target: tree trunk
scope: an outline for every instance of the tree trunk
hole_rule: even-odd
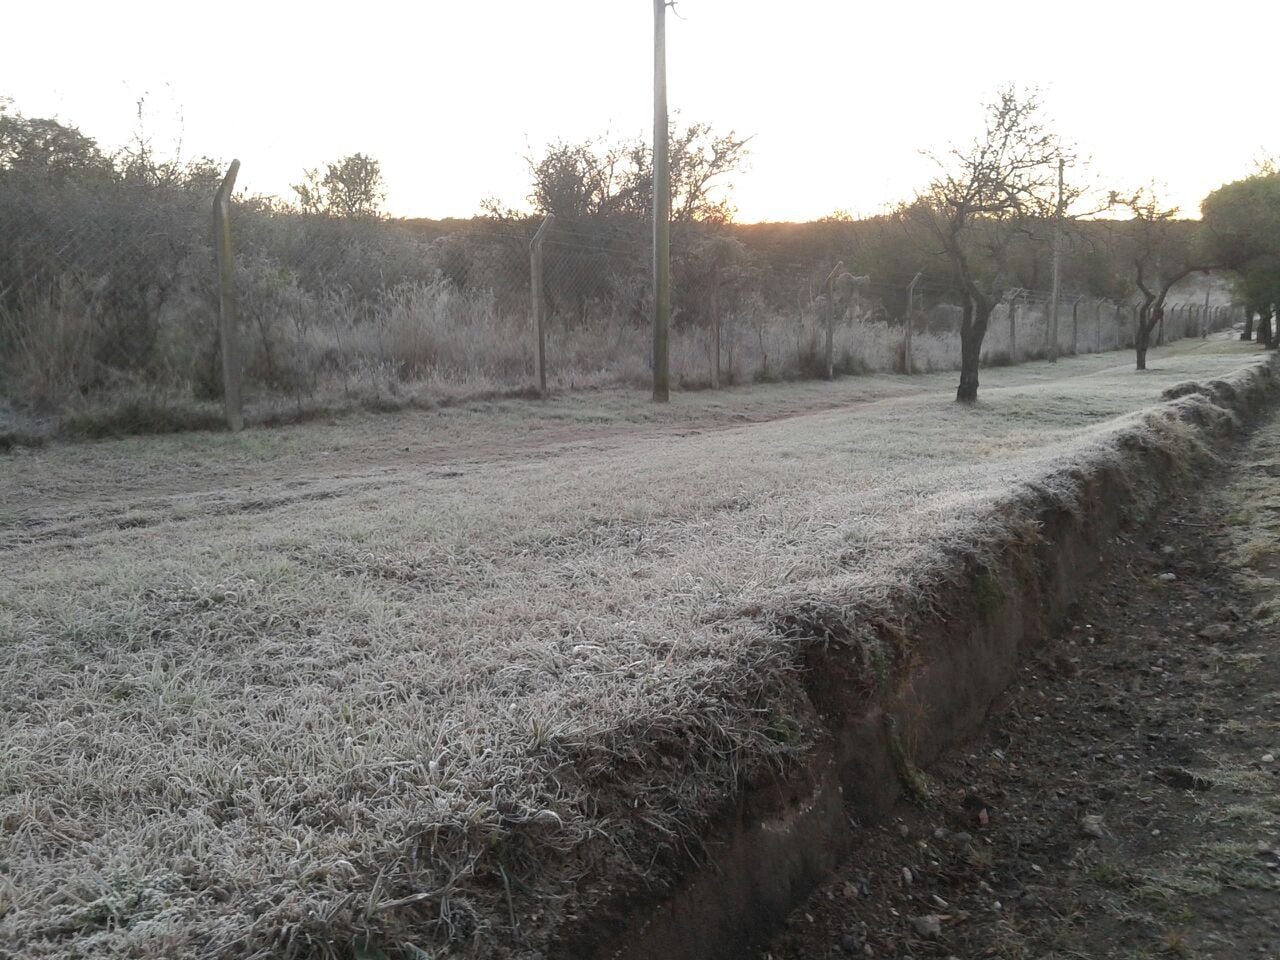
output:
[[[1257,337],[1259,342],[1266,348],[1272,347],[1273,343],[1272,315],[1268,312],[1262,314],[1259,321]]]
[[[1244,327],[1240,336],[1240,341],[1252,341],[1254,333],[1254,312],[1250,309],[1246,309]]]
[[[961,338],[961,375],[956,397],[957,403],[976,403],[979,382],[979,364],[982,345],[991,311],[994,307],[994,301],[985,310],[970,298],[966,302],[960,330]]]
[[[1151,295],[1146,297],[1143,304],[1138,307],[1134,330],[1134,345],[1136,356],[1136,369],[1141,371],[1146,369],[1146,358],[1153,333],[1158,325],[1162,325],[1164,316],[1163,291],[1159,296]]]

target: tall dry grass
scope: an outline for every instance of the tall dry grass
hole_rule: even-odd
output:
[[[401,224],[338,222],[271,211],[243,210],[236,270],[246,401],[250,419],[266,420],[352,406],[392,407],[478,393],[519,393],[530,389],[534,374],[527,241],[493,226],[429,241]],[[2,428],[97,423],[88,433],[130,432],[147,424],[205,423],[215,417],[222,390],[215,290],[200,211],[182,194],[162,220],[168,234],[166,265],[150,269],[150,253],[132,240],[115,260],[87,240],[75,266],[63,266],[38,236],[21,249],[47,253],[41,269],[0,298],[0,395],[5,401]],[[647,281],[640,247],[589,249],[564,245],[551,248],[547,277],[549,381],[554,390],[645,384],[652,360]],[[825,377],[826,305],[810,282],[743,268],[723,285],[719,381],[725,385]],[[904,371],[904,322],[890,315],[897,306],[863,295],[844,305],[834,324],[834,369],[839,375]],[[685,390],[711,386],[715,361],[708,280],[692,260],[679,271],[670,349],[674,381]],[[1022,304],[1013,345],[1003,305],[993,315],[982,358],[986,365],[1017,363],[1047,355],[1047,307]],[[1116,305],[1088,301],[1074,326],[1067,305],[1059,329],[1060,353],[1117,348],[1132,342],[1126,313]],[[911,369],[919,373],[959,368],[958,308],[937,303],[915,323]],[[127,217],[114,205],[79,211],[101,232],[117,223],[148,237],[154,221]],[[1166,340],[1183,334],[1171,323]]]

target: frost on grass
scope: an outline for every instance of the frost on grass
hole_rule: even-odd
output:
[[[626,445],[433,473],[409,466],[334,480],[325,499],[285,496],[287,477],[242,499],[184,493],[135,524],[70,523],[60,538],[23,538],[21,509],[5,521],[0,575],[0,957],[349,957],[355,947],[445,956],[526,955],[618,890],[661,887],[698,856],[701,831],[746,788],[785,777],[813,742],[816,724],[800,684],[800,637],[776,628],[789,612],[820,608],[850,620],[920,602],[957,562],[1028,531],[1029,511],[1049,501],[1070,509],[1088,469],[1123,462],[1134,443],[1184,458],[1200,443],[1198,428],[1226,416],[1211,390],[1187,391],[1155,413],[1138,411],[1188,376],[1233,382],[1241,351],[1176,353],[1146,378],[1099,363],[1060,363],[1058,373],[989,374],[978,408],[958,407],[940,391],[688,437],[639,438]],[[127,446],[65,456],[111,459],[110,473],[131,476]],[[85,481],[69,514],[91,515],[100,492]],[[183,469],[198,476],[200,449],[186,440]],[[893,669],[872,653],[865,670]],[[60,474],[71,499],[73,469]]]

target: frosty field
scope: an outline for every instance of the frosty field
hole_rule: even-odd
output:
[[[805,601],[888,609],[915,597],[953,549],[982,542],[1002,502],[1086,452],[1106,449],[1111,432],[1180,381],[1215,379],[1256,361],[1255,346],[1217,338],[1161,348],[1141,375],[1123,352],[983,371],[979,405],[954,404],[954,375],[892,376],[681,394],[665,409],[623,391],[580,392],[540,402],[492,401],[227,435],[199,434],[40,448],[0,457],[0,958],[50,957],[535,956],[570,922],[619,889],[660,883],[696,854],[699,830],[741,785],[774,776],[805,751],[809,735],[790,713],[798,663],[778,622]]]

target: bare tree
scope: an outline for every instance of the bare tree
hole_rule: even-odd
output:
[[[912,207],[910,222],[924,224],[934,248],[950,269],[951,280],[962,299],[961,342],[961,373],[956,401],[971,403],[977,400],[979,357],[991,314],[1002,298],[1008,282],[1007,251],[1021,223],[1049,216],[1055,205],[1057,162],[1063,152],[1058,138],[1046,130],[1040,120],[1041,104],[1034,94],[1022,94],[1012,87],[1001,91],[997,100],[988,105],[985,132],[967,149],[955,148],[944,158],[937,158],[941,171]]]
[[[1116,224],[1121,260],[1129,265],[1129,277],[1135,292],[1140,298],[1135,334],[1136,370],[1145,370],[1151,334],[1164,318],[1167,294],[1174,285],[1191,274],[1212,269],[1201,250],[1198,226],[1193,222],[1179,219],[1177,207],[1162,208],[1153,190],[1144,189],[1127,196],[1112,193],[1112,205],[1130,209],[1134,217]]]

